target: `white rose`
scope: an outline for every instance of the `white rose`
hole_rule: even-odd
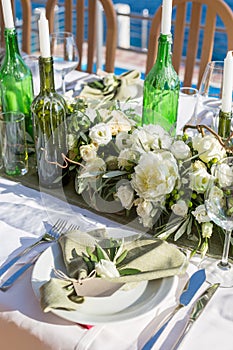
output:
[[[144,130],[142,128],[138,127],[138,128],[134,130],[131,136],[132,144],[132,148],[137,151],[141,153],[149,152],[152,148],[152,146],[154,142],[154,137]]]
[[[111,141],[112,137],[111,130],[109,126],[103,123],[99,123],[92,127],[89,132],[89,135],[93,143],[95,143],[98,145],[105,145],[109,143]]]
[[[227,164],[220,164],[217,166],[216,173],[216,178],[218,179],[220,187],[227,187],[232,185],[233,181],[233,172],[231,167]]]
[[[175,204],[171,206],[171,208],[174,214],[178,216],[185,217],[187,215],[188,211],[188,206],[184,200],[178,200]]]
[[[105,172],[106,170],[106,165],[103,159],[97,157],[97,158],[92,159],[88,162],[86,163],[85,168],[84,167],[81,171],[81,174],[88,173]]]
[[[151,152],[146,153],[141,155],[138,164],[135,168],[135,172],[132,176],[131,184],[139,196],[147,200],[157,201],[161,201],[168,194],[173,190],[175,186],[179,176],[177,163],[174,157],[170,152],[166,151],[162,151],[157,153]]]
[[[219,160],[226,156],[226,153],[224,149],[220,144],[218,140],[212,135],[207,135],[203,137],[200,135],[193,137],[193,148],[198,151],[200,159],[204,162],[207,163],[213,159],[215,158]]]
[[[96,158],[97,154],[97,150],[94,144],[90,144],[88,145],[84,145],[80,147],[80,154],[84,161],[89,161],[95,158]]]
[[[212,186],[209,193],[209,201],[212,202],[219,202],[217,201],[221,202],[224,198],[224,194],[222,190],[216,186]]]
[[[191,156],[191,154],[190,149],[188,145],[186,145],[184,141],[179,140],[177,141],[176,141],[171,145],[170,150],[172,153],[176,158],[177,159],[183,160],[186,159]]]
[[[101,119],[104,121],[102,122],[106,122],[109,118],[111,114],[111,110],[109,109],[102,108],[104,109],[99,109],[98,112],[101,117]]]
[[[205,206],[206,205],[200,205],[194,210],[196,211],[192,211],[192,213],[197,221],[199,222],[197,223],[209,222],[210,220],[210,219],[206,211]]]
[[[100,277],[107,278],[111,278],[120,277],[120,274],[115,265],[112,261],[102,259],[97,263],[95,264],[95,268],[96,272]]]
[[[153,142],[152,149],[158,149],[162,148],[165,149],[169,149],[171,145],[173,140],[169,133],[163,129],[160,125],[148,124],[150,125],[145,125],[143,126],[143,130],[147,132],[148,134],[152,136],[154,141]]]
[[[86,108],[85,113],[85,114],[89,119],[92,123],[93,123],[97,115],[96,110],[95,110],[91,108]]]
[[[209,222],[205,222],[203,223],[202,224],[202,237],[205,238],[210,238],[212,234],[213,230],[213,223]]]
[[[112,135],[116,135],[120,132],[125,131],[130,131],[132,126],[129,119],[128,118],[122,111],[118,110],[113,110],[111,113],[111,118],[107,124],[108,125],[109,125],[111,129]]]
[[[121,151],[118,157],[118,167],[120,168],[133,167],[137,161],[139,157],[138,153],[135,151],[131,149],[125,149]]]
[[[118,189],[116,193],[116,195],[120,200],[123,207],[127,209],[131,209],[132,205],[133,205],[134,197],[134,191],[131,186],[130,184],[124,184],[126,185],[121,185]]]
[[[127,133],[129,132],[122,131],[122,132],[117,133],[115,143],[117,147],[120,151],[127,148],[130,148],[132,144],[131,137],[131,135]]]
[[[79,172],[76,184],[76,188],[78,193],[81,194],[87,187],[90,183],[93,189],[97,190],[98,187],[99,189],[99,184],[97,180],[99,174],[101,174],[106,171],[106,165],[104,161],[100,158],[94,158],[85,164],[85,167],[82,167],[80,172]]]
[[[207,171],[205,168],[201,167],[198,170],[191,172],[189,176],[190,180],[190,188],[198,193],[203,193],[205,192],[212,177]]]
[[[137,199],[134,203],[137,207],[136,210],[139,217],[139,221],[143,224],[144,227],[147,227],[152,228],[154,223],[153,218],[155,216],[156,212],[154,209],[153,205],[150,201],[146,201],[141,199]]]

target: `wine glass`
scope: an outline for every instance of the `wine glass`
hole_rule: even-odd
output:
[[[62,93],[64,94],[66,90],[65,79],[66,74],[67,74],[73,70],[78,66],[79,58],[78,49],[73,34],[69,32],[56,32],[51,34],[51,53],[53,57],[54,63],[54,67],[55,71],[61,74],[62,82]]]
[[[192,87],[181,87],[180,90],[179,96],[178,113],[177,122],[176,133],[178,134],[182,134],[183,132],[183,127],[187,124],[196,124],[196,111],[198,95],[198,90]]]
[[[223,287],[233,287],[233,266],[228,262],[228,257],[231,238],[231,234],[233,227],[233,156],[221,160],[213,166],[213,176],[209,183],[205,196],[205,205],[208,215],[213,222],[225,230],[225,235],[223,251],[221,260],[218,262],[210,263],[205,258],[201,264],[206,270],[207,280],[212,283],[218,282]]]
[[[202,78],[199,90],[198,97],[197,124],[204,124],[209,126],[217,132],[218,116],[222,102],[222,91],[223,77],[224,61],[210,61],[207,65]]]

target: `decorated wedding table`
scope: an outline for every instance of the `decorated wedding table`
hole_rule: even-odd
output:
[[[92,81],[81,76],[74,78],[74,89],[62,95],[55,91],[53,61],[51,54],[48,22],[42,10],[38,23],[41,54],[39,58],[40,78],[40,93],[32,99],[32,76],[19,54],[11,7],[6,0],[2,0],[5,28],[6,46],[10,59],[22,69],[21,80],[28,86],[28,96],[23,105],[25,109],[28,154],[24,158],[25,172],[17,175],[17,167],[13,176],[5,171],[8,143],[1,142],[3,165],[0,175],[0,325],[1,347],[12,349],[49,349],[54,350],[113,349],[155,349],[172,350],[176,348],[189,349],[223,348],[227,350],[232,348],[232,294],[233,284],[230,241],[233,206],[232,198],[233,166],[231,139],[231,119],[233,67],[232,51],[228,52],[224,61],[223,92],[222,103],[215,115],[218,127],[197,123],[199,112],[196,108],[191,120],[185,116],[185,111],[177,118],[180,83],[171,61],[171,18],[172,0],[164,0],[157,60],[143,83],[140,79],[140,73],[136,71],[127,72],[117,76],[99,71]],[[12,95],[19,113],[25,93],[24,89],[15,90],[17,69],[7,71],[7,54],[0,69],[2,106],[3,112],[12,111]],[[184,126],[183,130],[176,130],[177,125]],[[21,152],[17,144],[17,153]]]
[[[70,170],[69,182],[61,187],[50,189],[40,186],[33,156],[29,158],[31,163],[28,175],[13,178],[1,173],[0,184],[1,197],[0,224],[1,245],[0,254],[2,266],[24,248],[34,242],[58,219],[66,220],[70,224],[78,225],[81,232],[103,231],[107,229],[128,234],[132,232],[144,236],[157,234],[154,224],[148,221],[147,211],[135,210],[134,205],[138,210],[139,203],[134,203],[135,193],[140,194],[136,179],[132,189],[136,192],[132,195],[127,189],[129,182],[125,182],[125,175],[132,173],[131,163],[124,164],[126,158],[122,156],[127,148],[123,147],[128,142],[139,152],[142,146],[138,141],[140,131],[144,138],[143,147],[159,147],[164,158],[163,147],[171,150],[162,161],[168,172],[169,177],[177,175],[178,167],[182,168],[185,174],[184,162],[195,151],[187,139],[181,138],[175,141],[161,128],[136,128],[138,114],[138,100],[127,104],[114,105],[110,108],[90,108],[85,106],[75,115],[88,125],[88,132],[80,138],[71,115],[70,122],[71,148],[66,160]],[[34,270],[28,269],[8,291],[0,291],[0,319],[1,325],[0,332],[4,347],[30,349],[32,346],[39,349],[142,349],[151,336],[155,334],[160,325],[177,305],[179,296],[188,278],[198,267],[200,255],[195,255],[196,250],[203,254],[207,252],[221,254],[222,247],[217,246],[219,234],[215,232],[215,240],[210,234],[207,241],[203,235],[201,241],[197,231],[178,230],[173,221],[186,228],[190,226],[189,219],[200,231],[202,225],[197,218],[192,212],[202,204],[204,179],[208,174],[199,170],[204,169],[203,165],[196,169],[199,181],[193,181],[194,191],[200,199],[189,197],[194,207],[179,206],[178,212],[171,201],[182,191],[176,191],[166,196],[166,205],[169,210],[169,219],[172,214],[171,237],[170,242],[174,242],[174,233],[180,235],[175,242],[190,249],[185,253],[194,255],[184,273],[156,280],[152,293],[147,289],[142,295],[142,305],[135,304],[135,310],[127,314],[124,310],[114,314],[111,309],[105,316],[97,315],[96,306],[89,316],[64,316],[62,312],[55,312],[49,303],[41,304],[37,284],[47,278],[42,271],[50,271],[51,257],[57,254],[57,246],[50,248],[39,258]],[[231,329],[233,320],[230,312],[233,302],[231,288],[217,290],[211,301],[185,338],[182,344],[182,349],[189,349],[216,347],[231,348]],[[120,186],[125,186],[123,191],[109,201],[102,195],[91,200],[89,195],[83,195],[85,187],[90,185],[90,178],[85,176],[86,167],[81,166],[90,162],[93,151],[91,144],[98,133],[88,134],[97,124],[95,117],[106,130],[112,113],[113,127],[128,127],[134,137],[130,140],[126,137],[127,131],[122,129],[115,141],[122,149],[115,154],[123,165],[114,169],[115,160],[101,164],[104,170],[97,174],[95,169],[92,175],[110,178],[110,189],[114,188],[115,180],[120,181]],[[154,349],[170,349],[180,331],[178,325],[182,325],[192,304],[174,317],[155,344]],[[109,156],[114,148],[112,131],[104,146],[96,147],[95,151],[105,153]],[[16,270],[32,259],[33,255],[29,255],[18,261],[13,270]],[[70,99],[68,95],[70,109],[74,112],[78,100],[79,107],[83,100]],[[212,147],[209,154],[210,158],[214,147],[221,154],[218,141],[211,137]],[[207,164],[208,158],[196,159],[197,164]],[[81,152],[77,154],[77,148],[74,142],[81,142]],[[198,292],[196,298],[209,284],[205,282]],[[158,233],[163,239],[168,231],[162,229]],[[3,283],[13,271],[12,270],[1,278]],[[104,115],[105,121],[99,121],[100,112]],[[195,147],[201,147],[198,139]],[[101,308],[110,307],[107,302]],[[166,223],[166,214],[161,219]],[[174,164],[176,157],[180,161]],[[95,195],[101,193],[94,190]],[[77,180],[83,178],[83,183]],[[153,215],[148,216],[153,219]]]

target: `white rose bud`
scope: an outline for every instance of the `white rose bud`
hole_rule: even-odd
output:
[[[206,211],[205,206],[204,204],[200,205],[199,205],[192,213],[198,222],[198,223],[209,222],[210,222],[210,219]]]
[[[183,160],[189,158],[191,155],[190,149],[188,145],[186,145],[184,141],[178,140],[180,141],[175,141],[172,145],[170,149],[170,150],[177,160],[178,159]]]
[[[103,123],[99,123],[92,127],[89,132],[89,135],[93,143],[97,144],[98,145],[105,145],[109,143],[111,141],[112,137],[111,130],[109,126]]]
[[[100,277],[107,278],[111,278],[120,277],[120,274],[115,265],[112,261],[102,259],[97,263],[95,264],[95,268],[96,272]]]
[[[187,215],[188,211],[188,206],[184,200],[178,200],[175,204],[171,206],[171,208],[174,214],[178,216],[185,217]]]
[[[233,181],[233,172],[231,167],[227,164],[219,164],[216,171],[216,177],[218,178],[220,186],[223,187],[227,187],[232,185]]]
[[[139,220],[143,225],[145,227],[152,227],[154,222],[153,219],[153,218],[156,213],[151,202],[149,201],[145,201],[140,198],[134,202],[137,207],[136,211],[139,216]]]
[[[201,167],[199,169],[191,173],[190,174],[190,188],[198,193],[203,193],[205,192],[212,177],[207,171],[205,168]]]
[[[124,132],[123,131],[127,132],[131,130],[131,124],[129,119],[128,118],[122,111],[118,110],[113,110],[111,114],[111,118],[109,122],[107,124],[111,129],[112,135],[116,135],[120,132]]]
[[[88,145],[84,145],[80,147],[80,154],[84,161],[89,161],[95,158],[96,158],[97,154],[97,150],[94,144],[90,144]]]
[[[131,186],[130,184],[124,184],[126,185],[121,185],[118,189],[116,195],[120,200],[123,207],[129,210],[132,207],[134,199],[134,191]]]
[[[210,238],[212,234],[213,230],[213,223],[209,222],[205,222],[203,223],[202,224],[202,234],[203,238]]]
[[[127,148],[131,147],[132,143],[131,139],[131,135],[129,134],[128,133],[128,132],[123,131],[119,133],[116,136],[116,145],[120,151]]]
[[[199,135],[193,138],[193,148],[198,151],[200,159],[204,162],[207,163],[213,159],[221,160],[226,154],[225,150],[220,144],[218,140],[212,135],[206,135],[203,137]]]

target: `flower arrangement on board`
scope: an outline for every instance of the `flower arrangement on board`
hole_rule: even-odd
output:
[[[211,238],[214,228],[219,229],[210,219],[207,214],[204,203],[204,195],[212,175],[211,169],[216,162],[226,156],[226,151],[217,138],[210,133],[204,135],[196,132],[192,138],[185,133],[181,136],[172,137],[160,125],[149,125],[139,126],[139,117],[134,108],[124,108],[128,105],[111,104],[111,107],[89,108],[83,104],[83,108],[75,108],[71,102],[70,107],[72,111],[69,123],[68,141],[69,145],[69,157],[73,162],[77,163],[76,192],[89,202],[91,206],[101,211],[106,206],[111,213],[123,210],[126,212],[135,211],[137,219],[142,226],[150,231],[154,235],[163,239],[172,238],[175,242],[184,235],[196,242],[196,248],[204,255],[208,249],[208,243]]]

